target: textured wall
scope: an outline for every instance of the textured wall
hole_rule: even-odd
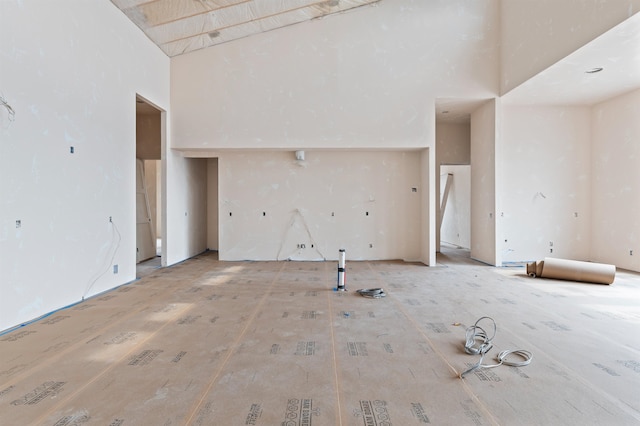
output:
[[[90,2],[66,0],[54,2],[1,1],[0,9],[0,91],[15,111],[15,122],[2,115],[0,126],[0,330],[135,279],[135,157],[136,153],[135,102],[137,92],[155,104],[167,107],[169,99],[169,60],[108,1]],[[119,266],[117,274],[113,273],[115,263]]]
[[[390,148],[394,149],[419,148],[433,145],[434,125],[432,117],[433,100],[439,96],[477,98],[491,98],[498,93],[499,57],[498,1],[435,1],[385,0],[374,6],[294,26],[173,58],[171,64],[174,147],[196,149],[237,148]]]
[[[296,161],[293,151],[251,152],[244,153],[223,153],[219,159],[220,258],[226,260],[252,259],[257,260],[307,260],[336,259],[340,248],[346,249],[349,259],[395,259],[420,260],[420,152],[366,151],[335,152],[331,151],[305,151],[305,162]]]
[[[471,257],[491,265],[500,265],[501,261],[496,250],[496,180],[497,154],[496,150],[497,140],[496,125],[499,109],[496,100],[491,100],[472,113],[471,118]]]
[[[547,256],[589,261],[589,253],[591,229],[591,150],[590,107],[526,107],[504,106],[504,141],[501,154],[504,159],[499,165],[503,180],[499,188],[503,205],[498,217],[502,225],[502,232],[498,239],[505,262],[539,260]]]
[[[470,196],[471,192],[470,185],[470,166],[466,165],[460,165],[456,166],[442,166],[440,170],[443,175],[450,173],[453,175],[450,188],[448,200],[442,222],[441,229],[441,241],[466,248],[470,248]],[[441,186],[444,190],[444,179]]]
[[[640,271],[640,89],[597,105],[592,108],[592,164],[591,189],[592,229],[591,260],[612,263],[621,268]]]

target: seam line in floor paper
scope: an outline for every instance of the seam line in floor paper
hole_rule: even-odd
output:
[[[424,338],[434,351],[447,365],[455,374],[457,378],[459,376],[459,372],[455,368],[447,359],[444,354],[440,351],[426,334],[412,316],[408,314],[401,304],[397,300],[392,294],[390,298],[396,306],[415,328]],[[485,413],[488,417],[488,420],[495,425],[499,425],[496,419],[464,380],[459,380],[461,383],[464,390],[470,397]],[[376,278],[374,279],[382,284],[387,284],[380,278],[380,276],[377,271],[373,267],[370,262],[366,262],[369,268]],[[384,289],[384,285],[379,286]],[[389,294],[387,292],[387,298],[389,298]]]
[[[186,425],[190,424],[206,398],[217,381],[221,373],[227,364],[231,357],[236,351],[241,341],[249,328],[253,323],[258,313],[271,293],[276,282],[285,268],[286,262],[283,262],[278,271],[275,275],[261,299],[252,313],[245,326],[229,350],[226,357],[210,380],[208,385],[202,394],[196,405],[192,409],[189,414],[184,423]]]
[[[335,341],[333,309],[331,298],[333,294],[332,286],[330,284],[327,295],[328,303],[329,324],[331,336],[332,352],[332,359],[334,371],[334,375],[336,394],[338,426],[342,426],[341,399],[340,384],[336,352],[336,345]],[[327,282],[330,283],[328,268],[329,266],[325,263],[324,274]]]
[[[131,356],[133,352],[138,350],[140,346],[144,344],[156,335],[175,319],[175,316],[168,320],[145,338],[135,345],[121,357],[117,361],[112,363],[98,374],[65,398],[60,401],[48,410],[41,416],[37,419],[36,424],[43,424],[45,419],[50,416],[63,405],[70,401],[88,387],[117,366],[125,359]],[[175,314],[183,314],[185,311],[179,311]]]

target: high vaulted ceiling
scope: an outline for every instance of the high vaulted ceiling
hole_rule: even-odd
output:
[[[156,44],[170,57],[178,55],[267,31],[318,18],[380,1],[380,0],[204,0],[110,0],[130,19]]]

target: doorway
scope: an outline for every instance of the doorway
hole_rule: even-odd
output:
[[[164,133],[162,115],[162,111],[137,94],[136,100],[136,252],[137,276],[143,275],[146,270],[159,268],[162,262],[162,251],[163,239],[162,218],[163,213],[162,206],[163,181],[162,176],[162,138]]]

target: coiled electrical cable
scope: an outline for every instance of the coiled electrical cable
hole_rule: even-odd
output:
[[[472,366],[460,374],[461,379],[467,374],[481,368],[493,368],[502,365],[517,367],[521,367],[530,364],[532,357],[531,352],[519,349],[515,350],[505,350],[500,352],[496,358],[499,363],[490,365],[482,364],[485,355],[493,346],[492,342],[497,332],[497,327],[495,322],[491,317],[483,316],[477,320],[475,324],[467,328],[465,332],[465,343],[464,348],[466,353],[473,355],[480,355],[480,359],[477,364]],[[479,324],[482,320],[491,321],[493,331],[491,335],[483,328]],[[505,360],[511,354],[521,357],[522,361]]]
[[[382,288],[373,288],[369,289],[360,289],[356,291],[358,293],[364,297],[373,298],[381,298],[386,296],[386,294]]]

